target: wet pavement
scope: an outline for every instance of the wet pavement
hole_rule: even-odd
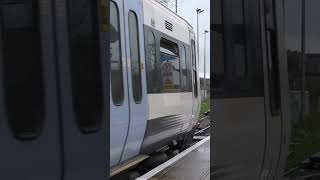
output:
[[[167,169],[161,172],[152,178],[150,179],[155,180],[209,180],[210,178],[210,141],[208,141],[202,145],[198,148]]]

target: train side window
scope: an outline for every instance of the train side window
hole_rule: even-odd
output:
[[[160,38],[160,59],[162,71],[162,84],[163,92],[165,93],[176,92],[180,91],[180,86],[181,82],[180,75],[180,62],[179,49],[177,44],[164,38]]]
[[[193,71],[194,85],[194,97],[197,98],[198,96],[198,89],[197,68],[196,57],[195,42],[194,40],[191,40],[191,45],[192,51],[191,49],[192,55],[192,60],[194,67]]]
[[[310,0],[305,2],[306,4],[306,38],[305,58],[305,76],[304,74],[305,82],[305,88],[309,93],[310,98],[312,102],[310,102],[310,111],[319,113],[320,109],[320,92],[320,86],[316,85],[320,82],[320,40],[319,34],[320,30],[320,25],[318,21],[320,17],[320,10],[319,12],[320,1],[316,0]]]
[[[244,80],[246,75],[247,56],[246,51],[246,39],[244,15],[244,1],[242,0],[233,0],[232,3],[232,9],[231,13],[232,23],[233,28],[232,29],[232,53],[233,59],[235,59],[236,60],[234,65],[233,76],[236,80]]]
[[[142,87],[141,76],[140,55],[139,36],[138,21],[137,16],[134,11],[130,11],[128,16],[129,20],[129,32],[130,50],[131,64],[132,82],[132,86],[133,96],[135,103],[140,103],[142,99]]]
[[[153,33],[153,32],[150,31],[148,34],[148,42],[146,43],[147,45],[147,52],[146,50],[147,56],[145,56],[149,59],[147,59],[148,81],[148,92],[151,93],[156,93],[158,88],[157,84],[158,80],[158,74],[156,56],[156,48],[155,37]]]
[[[98,19],[97,14],[97,1],[77,0],[68,0],[68,23],[69,29],[70,55],[71,74],[72,82],[72,88],[73,104],[76,121],[80,130],[84,133],[95,133],[101,128],[103,103],[102,80],[100,56]]]
[[[286,44],[288,69],[289,83],[289,87],[291,91],[300,91],[302,87],[301,86],[301,79],[302,55],[302,48],[301,43],[302,39],[301,34],[302,27],[301,29],[302,19],[302,1],[300,0],[289,0],[291,1],[286,0],[285,3],[285,18],[286,34],[285,32]]]
[[[301,132],[308,132],[308,138],[303,138],[298,144],[290,143],[289,151],[291,152],[287,159],[286,177],[292,169],[298,167],[306,159],[311,159],[310,156],[319,151],[319,145],[318,141],[311,142],[311,139],[319,139],[318,129],[320,128],[319,120],[320,108],[320,88],[319,84],[320,78],[320,40],[319,36],[320,28],[319,22],[320,14],[319,8],[320,4],[320,0],[310,0],[306,1],[302,0],[285,0],[285,37],[287,57],[287,63],[290,89],[289,94],[291,129],[291,139],[293,143],[297,139],[301,138]],[[307,163],[305,167],[311,165],[311,163]],[[312,144],[306,147],[305,144]],[[297,178],[293,174],[292,178]],[[303,147],[303,153],[300,152]]]
[[[187,62],[186,58],[187,58],[185,45],[182,46],[181,61],[181,87],[182,91],[186,91],[187,89]]]
[[[124,97],[123,77],[122,62],[121,48],[120,35],[119,17],[119,13],[117,5],[112,1],[110,1],[110,14],[112,14],[112,16],[110,16],[110,22],[111,28],[110,35],[111,39],[110,44],[110,49],[111,71],[111,81],[112,95],[113,103],[116,105],[120,105],[123,103]]]
[[[192,65],[194,63],[190,62],[192,61],[191,46],[189,46],[186,48],[186,52],[187,56],[186,54],[187,68],[187,90],[188,92],[192,92],[192,86],[193,88],[192,81],[192,77],[193,79],[192,74],[193,70],[191,69],[193,68]]]
[[[39,1],[24,1],[13,0],[9,1],[0,1],[0,16],[2,23],[0,26],[2,32],[1,36],[2,48],[2,55],[1,60],[3,64],[4,87],[6,111],[9,123],[15,137],[21,140],[30,140],[36,138],[40,135],[44,117],[44,91],[42,61],[39,20]]]
[[[224,47],[224,42],[223,44],[224,37],[223,30],[222,15],[221,8],[222,10],[221,0],[219,0],[213,1],[214,5],[213,4],[214,9],[213,13],[215,14],[211,17],[213,17],[213,21],[214,23],[212,26],[213,35],[211,36],[212,40],[211,40],[213,48],[212,47],[213,52],[213,56],[212,60],[214,64],[213,67],[212,74],[213,72],[212,82],[213,80],[213,90],[215,94],[224,92],[223,91],[223,85],[225,73],[225,68]]]

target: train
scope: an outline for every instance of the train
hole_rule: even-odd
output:
[[[199,90],[199,74],[198,70],[199,64],[197,56],[195,34],[191,25],[181,17],[157,1],[153,0],[135,0],[131,1],[113,0],[110,3],[110,22],[111,26],[110,59],[111,63],[110,102],[110,166],[113,168],[123,164],[132,158],[136,158],[134,162],[139,162],[139,155],[149,155],[173,144],[181,144],[185,139],[192,138],[198,119],[200,101]]]
[[[211,106],[214,111],[211,115],[211,124],[215,125],[211,131],[213,140],[211,146],[211,178],[217,180],[246,179],[286,180],[309,179],[319,179],[319,133],[319,99],[319,38],[318,34],[320,29],[317,21],[320,17],[318,9],[320,2],[316,0],[259,0],[255,1],[245,0],[214,0],[211,4],[212,8],[211,37],[213,58],[211,102]]]

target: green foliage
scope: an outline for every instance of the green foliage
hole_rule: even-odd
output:
[[[208,111],[210,110],[210,101],[208,97],[207,99],[206,99],[201,102],[201,106],[199,116],[200,118],[203,117],[203,114]]]
[[[307,115],[304,119],[304,120],[299,122],[292,127],[291,143],[289,149],[290,153],[288,159],[288,170],[297,166],[303,161],[309,157],[313,154],[320,151],[320,130],[319,132],[320,124],[320,113],[314,113]]]

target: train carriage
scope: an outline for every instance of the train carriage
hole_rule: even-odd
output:
[[[135,0],[131,1],[115,0],[110,2],[110,22],[111,26],[110,59],[111,64],[110,119],[110,166],[114,167],[140,155],[149,155],[173,143],[182,142],[192,133],[197,122],[200,98],[198,98],[199,85],[198,64],[196,53],[195,34],[191,25],[185,20],[155,0]]]

